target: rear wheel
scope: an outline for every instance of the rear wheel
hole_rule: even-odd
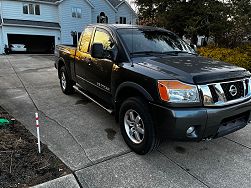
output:
[[[127,144],[132,150],[138,154],[143,155],[148,153],[154,150],[158,147],[159,143],[159,139],[156,134],[153,122],[146,103],[143,99],[137,97],[133,97],[128,99],[122,104],[120,111],[119,117],[119,121],[122,135],[124,139]]]
[[[70,80],[68,75],[64,66],[62,67],[61,67],[59,72],[60,84],[61,88],[63,93],[68,95],[73,93],[74,91],[73,87],[74,83],[74,82]]]

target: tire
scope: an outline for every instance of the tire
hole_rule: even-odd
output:
[[[137,97],[132,97],[123,102],[120,109],[119,116],[119,121],[121,132],[122,135],[127,145],[136,153],[142,155],[144,155],[153,151],[158,147],[160,142],[158,137],[156,134],[155,128],[152,119],[147,103],[142,99]]]
[[[74,93],[74,88],[72,87],[76,84],[74,82],[70,80],[66,70],[64,66],[62,68],[61,66],[59,73],[60,83],[61,89],[64,94],[69,95],[73,93]]]

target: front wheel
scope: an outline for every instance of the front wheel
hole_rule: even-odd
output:
[[[150,112],[149,114],[148,106],[144,100],[140,98],[134,97],[127,99],[122,105],[120,109],[119,117],[119,121],[122,135],[127,145],[136,153],[142,155],[146,154],[154,150],[158,147],[159,143],[159,139],[156,134],[156,133],[152,119]]]
[[[65,68],[66,67],[61,67],[60,72],[59,70],[60,85],[63,93],[67,95],[72,94],[74,92],[73,85],[74,85],[73,81],[70,80]]]

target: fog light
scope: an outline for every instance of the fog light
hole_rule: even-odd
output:
[[[187,131],[187,134],[191,134],[195,131],[195,127],[191,126],[193,127],[189,127]]]
[[[192,138],[198,138],[198,136],[196,132],[196,130],[194,126],[192,126],[188,128],[187,131],[187,137]]]

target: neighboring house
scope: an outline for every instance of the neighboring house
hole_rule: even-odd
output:
[[[16,44],[25,44],[28,50],[32,52],[51,52],[56,44],[76,44],[79,36],[85,26],[92,23],[129,24],[136,24],[137,15],[128,3],[123,0],[0,0],[0,54],[4,52],[5,45]]]

